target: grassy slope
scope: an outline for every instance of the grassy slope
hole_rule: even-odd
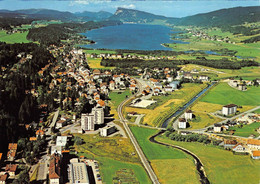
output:
[[[191,151],[197,155],[201,160],[205,168],[205,170],[210,182],[216,184],[235,184],[233,183],[240,184],[246,184],[244,183],[253,184],[258,184],[260,178],[259,174],[260,162],[253,160],[248,156],[242,155],[233,155],[232,152],[220,149],[216,147],[210,145],[206,146],[200,143],[192,143],[172,141],[167,138],[158,138],[158,140],[172,144],[181,146]]]
[[[199,179],[195,169],[195,166],[192,158],[184,153],[178,150],[168,147],[161,145],[156,144],[149,141],[149,137],[155,134],[158,130],[137,127],[135,126],[130,126],[131,129],[139,144],[144,152],[146,156],[149,160],[155,172],[159,179],[160,183],[174,183],[178,184],[189,183],[195,183],[193,184],[199,183]]]
[[[256,122],[254,123],[253,123],[249,125],[244,125],[243,128],[233,127],[230,128],[230,130],[236,130],[234,134],[235,135],[237,136],[248,137],[252,134],[257,135],[255,136],[259,136],[259,134],[254,130],[260,127],[260,122]]]
[[[0,31],[0,41],[8,43],[29,43],[30,41],[26,39],[26,37],[28,33],[28,31],[27,31],[23,33],[18,33],[10,34],[10,35],[5,33],[5,31]]]
[[[240,91],[231,87],[226,83],[220,83],[214,88],[205,96],[201,99],[202,102],[206,102],[211,103],[224,105],[232,103],[239,105],[245,105],[256,106],[260,105],[260,88],[258,87],[253,87],[252,85],[250,88],[249,86],[247,91]]]

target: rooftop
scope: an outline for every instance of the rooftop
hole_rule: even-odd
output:
[[[229,104],[222,107],[226,107],[229,108],[236,107],[238,106],[234,104],[233,104]]]
[[[256,145],[260,145],[260,140],[252,139],[248,139],[247,144]]]

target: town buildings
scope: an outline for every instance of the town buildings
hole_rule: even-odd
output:
[[[68,166],[68,175],[69,183],[72,184],[80,183],[83,184],[90,184],[90,183],[87,170],[86,164],[82,162],[79,162],[78,159],[75,158],[70,160],[70,164]]]
[[[107,126],[105,127],[100,129],[100,135],[104,137],[105,137],[115,132],[116,130],[115,126]]]
[[[231,114],[235,114],[237,110],[237,105],[233,104],[231,104],[223,106],[222,110],[222,114],[227,116]]]
[[[187,128],[187,122],[185,118],[179,118],[178,127],[183,129]]]

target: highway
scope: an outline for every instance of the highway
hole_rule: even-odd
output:
[[[152,168],[139,145],[130,129],[127,124],[127,120],[123,117],[122,109],[123,107],[127,102],[129,100],[135,97],[132,96],[126,99],[118,106],[117,110],[119,117],[119,118],[123,125],[126,131],[138,154],[140,158],[142,163],[146,170],[153,184],[160,184],[157,177]],[[142,91],[143,89],[141,84],[140,86],[140,82],[136,80],[137,82],[138,87],[139,85],[138,91],[134,96],[135,96],[139,95]]]

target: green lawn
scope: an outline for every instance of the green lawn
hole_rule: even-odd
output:
[[[260,114],[260,109],[259,109],[255,111],[253,112],[256,113]]]
[[[104,54],[109,53],[110,54],[114,54],[117,52],[110,50],[97,50],[99,49],[92,50],[84,49],[84,52],[87,54],[95,54],[93,53],[98,54]]]
[[[156,134],[157,130],[145,128],[141,128],[136,126],[132,126],[130,127],[133,133],[142,149],[149,160],[158,159],[174,159],[187,158],[187,155],[182,152],[178,150],[161,145],[156,144],[149,141],[149,137],[155,134]]]
[[[260,87],[248,86],[248,90],[246,91],[242,91],[235,89],[231,87],[226,83],[224,83],[220,82],[217,86],[210,90],[209,93],[202,98],[201,101],[211,103],[224,105],[234,103],[232,104],[241,105],[245,105],[256,106],[260,105]]]
[[[141,184],[151,184],[151,182],[147,174],[142,166],[138,164],[133,164],[119,161],[113,160],[109,158],[100,157],[98,160],[100,161],[100,168],[103,178],[103,184],[104,182],[107,184],[112,184],[113,178],[116,174],[116,171],[118,171],[121,169],[131,169],[133,170],[136,177],[140,183]]]
[[[29,43],[30,41],[26,39],[27,33],[28,35],[28,31],[22,33],[6,34],[5,31],[0,31],[0,40],[1,42],[12,43],[10,44],[15,43]]]
[[[241,128],[235,127],[231,127],[230,130],[235,130],[235,131],[234,135],[239,136],[245,137],[249,137],[252,134],[256,136],[259,136],[259,132],[258,134],[257,131],[254,130],[260,127],[260,122],[256,122],[248,125],[245,125]]]
[[[187,149],[191,151],[197,155],[201,160],[203,164],[210,183],[219,184],[259,184],[260,178],[259,172],[260,170],[260,164],[259,160],[253,160],[247,155],[235,155],[230,151],[224,150],[211,145],[204,145],[200,143],[194,143],[172,141],[167,138],[163,137],[157,137],[160,141],[175,145],[178,145]]]

